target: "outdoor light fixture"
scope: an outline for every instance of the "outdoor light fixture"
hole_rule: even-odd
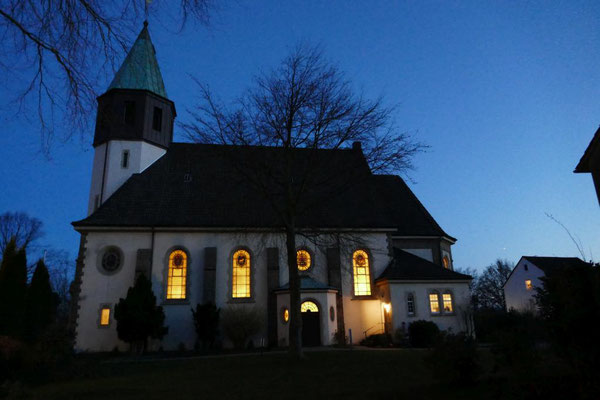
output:
[[[382,305],[386,313],[389,313],[391,309],[391,304],[389,303],[383,303]]]

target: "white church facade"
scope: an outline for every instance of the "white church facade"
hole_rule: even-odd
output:
[[[196,338],[191,308],[209,301],[221,309],[229,307],[254,307],[264,316],[262,329],[252,340],[255,345],[284,346],[288,345],[289,293],[285,236],[267,202],[235,176],[223,154],[262,159],[278,152],[277,148],[223,146],[173,142],[173,126],[176,113],[174,103],[168,99],[147,28],[144,27],[106,93],[98,98],[98,113],[94,142],[95,150],[87,218],[72,223],[81,236],[75,283],[77,351],[109,351],[115,348],[128,349],[117,337],[114,307],[141,273],[151,280],[154,293],[165,313],[169,333],[151,346],[164,349],[193,348]],[[371,174],[359,144],[347,149],[317,151],[316,158],[335,167],[354,168],[361,177],[361,191],[354,191],[351,198],[341,196],[315,208],[299,222],[310,235],[298,235],[296,254],[301,281],[304,345],[332,345],[337,331],[356,343],[371,334],[404,330],[413,320],[432,320],[442,329],[466,331],[465,313],[470,299],[468,284],[471,277],[453,271],[451,247],[456,240],[444,232],[399,176]]]

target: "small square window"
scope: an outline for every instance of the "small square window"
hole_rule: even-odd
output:
[[[109,307],[104,307],[101,309],[100,320],[100,325],[103,326],[108,326],[110,323],[110,315],[111,311]]]
[[[162,127],[162,109],[158,107],[154,107],[153,116],[153,121],[152,125],[153,129],[160,132]]]
[[[531,280],[525,280],[525,286],[527,291],[532,290],[533,287],[532,284]]]
[[[124,169],[128,168],[129,162],[129,150],[123,150],[122,155],[121,165]]]

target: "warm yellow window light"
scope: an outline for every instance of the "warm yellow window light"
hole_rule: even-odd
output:
[[[283,316],[284,322],[288,322],[289,320],[289,311],[286,307],[283,312]]]
[[[369,259],[367,253],[363,250],[356,250],[353,255],[353,265],[354,287],[354,292],[355,296],[366,296],[371,295],[371,287],[369,265]]]
[[[311,265],[311,257],[309,252],[305,250],[298,250],[297,253],[297,261],[298,269],[301,271],[305,271],[309,269]]]
[[[391,304],[389,303],[383,303],[382,305],[385,312],[388,313],[390,312],[391,308]]]
[[[439,302],[438,295],[434,293],[430,294],[429,293],[429,297],[430,307],[431,313],[439,313],[440,311],[440,307]]]
[[[525,284],[526,290],[532,290],[533,287],[532,284],[531,280],[525,280]]]
[[[318,306],[313,302],[309,301],[305,301],[305,302],[301,304],[301,312],[319,312]]]
[[[106,307],[105,307],[101,309],[100,321],[100,325],[103,326],[108,326],[110,322],[110,308]]]
[[[453,312],[452,299],[452,295],[448,293],[444,293],[446,294],[443,294],[443,302],[444,312],[449,312],[449,313]]]
[[[185,252],[181,250],[174,250],[169,257],[167,291],[167,299],[185,299],[186,297],[187,262],[187,256]]]
[[[443,263],[443,267],[447,269],[451,268],[450,267],[450,262],[448,256],[444,255],[443,260],[442,258]]]
[[[232,278],[232,298],[247,298],[251,297],[250,287],[250,269],[251,265],[250,254],[244,250],[239,250],[234,253],[232,263],[233,261]]]

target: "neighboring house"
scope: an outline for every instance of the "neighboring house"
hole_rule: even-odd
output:
[[[549,257],[523,256],[512,271],[504,285],[504,291],[507,311],[513,309],[519,311],[534,311],[536,308],[535,293],[536,295],[536,288],[542,287],[542,283],[540,279],[552,271],[559,268],[570,268],[590,265],[576,257]]]
[[[145,26],[105,94],[98,98],[99,109],[94,140],[95,151],[87,218],[73,223],[81,237],[74,289],[77,351],[106,351],[127,346],[117,338],[114,308],[140,273],[151,279],[154,293],[164,310],[169,331],[162,341],[150,343],[153,348],[176,349],[180,343],[191,349],[196,339],[191,310],[198,303],[213,302],[219,307],[259,307],[265,319],[260,333],[253,338],[255,344],[288,345],[289,287],[284,232],[270,206],[234,168],[231,161],[248,157],[262,162],[281,156],[281,148],[224,146],[172,142],[175,105],[168,99],[147,28]],[[372,174],[359,145],[339,150],[293,150],[300,160],[310,153],[311,161],[324,169],[356,174],[355,187],[340,194],[334,193],[298,219],[298,226],[310,235],[298,235],[296,253],[300,275],[304,345],[331,345],[335,332],[342,332],[356,343],[369,334],[395,331],[420,318],[435,321],[442,329],[465,330],[460,311],[469,304],[469,276],[453,272],[451,246],[456,240],[444,232],[399,176]],[[339,232],[354,239],[341,242]]]
[[[600,127],[595,133],[593,138],[584,153],[574,171],[576,173],[591,173],[599,202],[600,202]]]

